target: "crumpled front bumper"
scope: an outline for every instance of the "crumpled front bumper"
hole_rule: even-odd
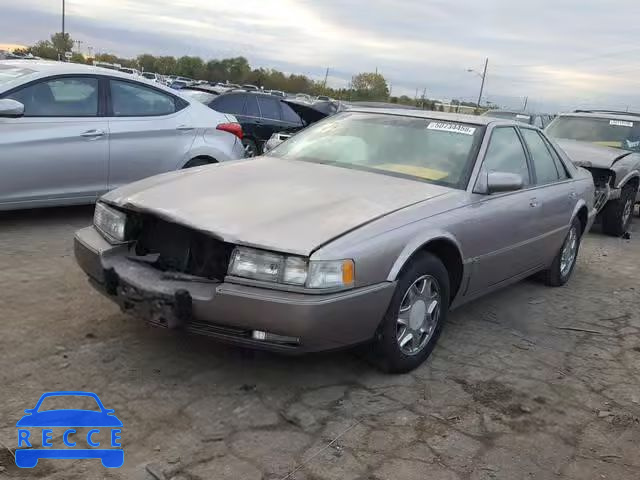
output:
[[[77,262],[89,277],[92,285],[121,306],[122,310],[144,318],[152,324],[172,328],[181,328],[194,333],[210,336],[224,341],[251,347],[284,352],[298,353],[335,349],[371,340],[388,307],[395,288],[395,283],[387,282],[344,292],[325,294],[304,294],[203,279],[178,279],[149,265],[129,259],[127,245],[112,246],[92,226],[77,232],[73,243]],[[271,334],[262,340],[256,331]]]

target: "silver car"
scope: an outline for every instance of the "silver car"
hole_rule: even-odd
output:
[[[242,130],[235,117],[217,112],[157,83],[116,71],[90,66],[59,62],[14,60],[0,62],[0,210],[48,206],[91,203],[107,191],[133,181],[160,173],[192,166],[243,158],[244,154],[241,142]]]
[[[590,229],[594,216],[594,186],[589,172],[576,167],[536,127],[491,118],[406,110],[372,109],[340,113],[314,124],[262,157],[149,178],[106,194],[96,206],[94,225],[76,232],[75,256],[95,287],[128,311],[160,326],[175,327],[247,346],[294,353],[338,348],[371,341],[381,365],[388,371],[408,371],[423,362],[433,349],[450,309],[539,272],[552,287],[565,284],[573,272],[582,235]]]

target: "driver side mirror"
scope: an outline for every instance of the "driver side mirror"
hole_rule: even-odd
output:
[[[10,99],[0,99],[0,117],[11,118],[16,118],[24,116],[24,105],[16,100]]]
[[[486,192],[489,194],[516,191],[522,189],[524,185],[524,180],[522,176],[518,174],[502,172],[490,172],[487,176]]]

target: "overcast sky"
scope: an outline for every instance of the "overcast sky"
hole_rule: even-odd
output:
[[[490,58],[484,99],[512,107],[521,105],[526,95],[533,109],[558,109],[593,106],[640,109],[640,1],[632,0],[294,0],[67,0],[67,31],[87,47],[128,57],[146,52],[158,55],[199,55],[205,59],[244,55],[253,66],[270,67],[320,78],[329,66],[331,86],[346,86],[352,74],[378,69],[392,85],[393,93],[414,96],[417,87],[430,98],[476,100],[481,79],[466,69],[481,70],[486,56]],[[60,29],[61,0],[2,0],[0,23],[0,43],[31,44]]]

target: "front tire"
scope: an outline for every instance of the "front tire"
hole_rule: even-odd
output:
[[[562,245],[550,268],[546,272],[546,285],[556,287],[565,285],[568,281],[572,274],[576,264],[582,235],[582,227],[579,219],[575,218],[572,223],[568,233]]]
[[[190,168],[203,166],[208,165],[215,162],[210,161],[209,159],[200,157],[197,157],[190,160],[184,165],[183,169],[187,169]]]
[[[605,234],[616,237],[620,237],[629,230],[632,220],[635,200],[636,198],[637,188],[633,185],[627,185],[622,189],[620,198],[612,201],[608,202],[602,214],[602,227]]]
[[[374,361],[385,371],[391,373],[403,373],[411,371],[423,363],[431,353],[437,341],[448,314],[449,305],[450,283],[447,270],[439,258],[429,253],[419,253],[400,275],[394,295],[376,336],[374,350]]]

